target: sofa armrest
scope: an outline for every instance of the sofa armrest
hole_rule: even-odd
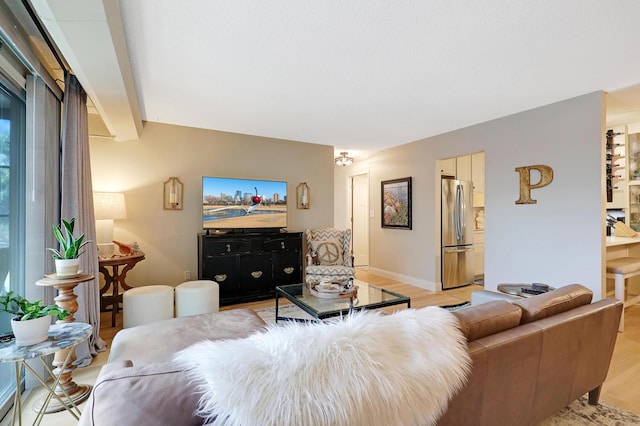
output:
[[[157,363],[140,367],[122,367],[126,362],[107,363],[102,369],[82,412],[78,426],[160,425],[202,425],[204,420],[195,414],[198,403],[199,395],[182,368],[173,362]]]
[[[513,304],[503,300],[496,300],[476,306],[472,306],[454,311],[453,314],[458,319],[460,328],[468,341],[471,341],[506,330],[517,327],[520,323],[522,313],[520,308]]]
[[[233,309],[214,313],[194,315],[164,320],[125,329],[118,332],[113,339],[109,356],[109,362],[131,360],[134,366],[139,366],[169,361],[176,352],[202,340],[232,339],[245,337],[264,328],[267,324],[251,309]]]
[[[490,291],[486,290],[479,290],[471,293],[471,305],[477,305],[497,300],[513,301],[518,300],[523,298],[514,295],[497,292]]]
[[[131,360],[123,360],[121,361],[109,362],[102,367],[100,371],[99,376],[110,374],[122,369],[126,368],[133,367],[133,364]]]

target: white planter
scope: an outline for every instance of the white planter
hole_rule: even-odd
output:
[[[47,340],[49,327],[51,323],[52,316],[47,315],[47,316],[42,317],[25,321],[19,321],[13,318],[11,322],[12,329],[16,340],[16,345],[21,346],[26,346],[35,344]]]
[[[80,262],[80,258],[74,259],[55,259],[56,273],[58,277],[74,277],[78,275],[78,273]]]

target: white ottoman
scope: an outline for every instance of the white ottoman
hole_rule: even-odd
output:
[[[174,288],[167,285],[152,285],[132,288],[123,294],[123,327],[127,328],[162,320],[173,318],[174,306]]]
[[[178,285],[175,290],[176,308],[176,317],[182,317],[192,315],[219,312],[219,285],[215,281],[205,280],[199,280],[197,281],[189,281]]]

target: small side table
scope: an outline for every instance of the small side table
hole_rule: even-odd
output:
[[[126,274],[139,262],[145,259],[143,252],[129,256],[112,258],[99,260],[99,270],[103,275],[105,280],[105,284],[100,290],[101,299],[100,304],[101,312],[108,311],[107,306],[111,305],[112,328],[116,326],[116,315],[119,311],[122,300],[122,294],[120,291],[120,286],[125,291],[132,288],[126,284]],[[121,272],[119,269],[122,266],[124,267]],[[111,289],[111,294],[106,293]]]
[[[20,386],[21,378],[25,368],[44,386],[48,393],[39,411],[34,423],[39,425],[52,398],[53,398],[78,421],[80,416],[80,411],[76,404],[69,394],[64,389],[61,397],[56,391],[61,375],[56,375],[49,367],[44,357],[52,353],[59,354],[62,350],[66,355],[60,367],[64,370],[71,361],[74,347],[88,338],[92,332],[92,326],[84,323],[62,323],[49,326],[49,340],[29,346],[17,346],[14,340],[4,343],[0,343],[0,363],[15,362],[16,388],[12,419],[12,424],[16,424],[16,417],[22,426],[22,406]],[[47,385],[45,378],[38,375],[29,365],[26,361],[38,357],[54,382],[51,386]]]
[[[60,350],[55,353],[53,364],[57,368],[53,371],[59,377],[56,389],[57,396],[67,395],[77,404],[87,399],[92,389],[92,385],[79,385],[74,382],[72,378],[72,374],[76,367],[73,363],[76,359],[74,347],[68,349]],[[81,283],[93,280],[96,276],[89,274],[80,274],[76,277],[72,278],[57,278],[56,274],[48,274],[47,277],[36,281],[36,285],[45,287],[49,286],[58,289],[58,294],[54,299],[58,307],[68,310],[71,314],[61,321],[57,321],[58,324],[65,323],[74,323],[75,319],[74,315],[78,309],[77,296],[74,292],[74,288]],[[61,411],[67,407],[58,405],[58,401],[54,401],[46,408],[45,412],[49,413]],[[68,362],[63,362],[68,358]]]

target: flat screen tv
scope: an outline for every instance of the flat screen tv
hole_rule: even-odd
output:
[[[287,182],[283,181],[255,180],[218,177],[202,177],[202,201],[203,205],[202,218],[203,230],[226,230],[245,231],[270,230],[287,227]]]

